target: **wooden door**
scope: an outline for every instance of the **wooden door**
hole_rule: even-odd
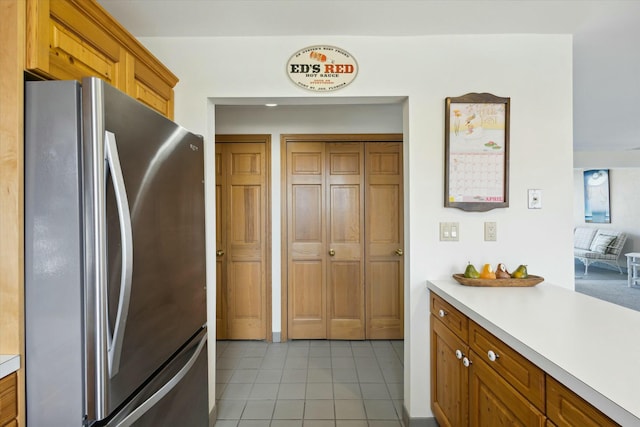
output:
[[[524,397],[476,354],[471,350],[469,376],[469,425],[473,427],[512,426],[533,427],[537,426],[542,427],[546,425],[546,416]]]
[[[216,151],[217,253],[217,338],[222,339],[268,339],[268,327],[270,323],[270,289],[268,285],[269,258],[268,254],[269,240],[268,155],[269,151],[268,136],[229,136],[217,135],[216,140]]]
[[[328,254],[327,269],[328,339],[365,339],[364,256],[364,152],[362,143],[327,143],[326,148],[326,209]]]
[[[404,287],[403,275],[404,271],[403,208],[403,176],[402,143],[365,143],[366,152],[365,207],[366,214],[365,233],[366,335],[366,339],[402,339],[404,335],[403,325],[404,313]]]
[[[283,208],[287,215],[284,275],[286,282],[284,304],[287,308],[284,321],[290,339],[403,339],[403,288],[402,155],[402,143],[364,142],[356,136],[336,141],[338,136],[312,136],[291,138],[283,137],[283,161],[286,171],[286,202]]]
[[[286,196],[288,209],[287,234],[288,257],[287,266],[287,308],[288,314],[287,323],[289,338],[296,339],[321,339],[327,338],[326,258],[327,260],[326,239],[324,181],[325,157],[325,145],[321,142],[302,142],[286,144],[287,184]]]
[[[468,411],[468,398],[469,370],[462,364],[462,357],[468,357],[468,346],[441,322],[431,314],[430,318],[431,324],[431,406],[438,424],[444,427],[463,427],[469,424]]]

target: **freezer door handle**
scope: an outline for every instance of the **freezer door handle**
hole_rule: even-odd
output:
[[[193,354],[184,366],[168,381],[148,399],[129,414],[120,422],[113,427],[128,427],[132,425],[155,405],[175,387],[179,384],[182,379],[186,376],[193,367],[205,346],[207,339],[207,334],[204,335]]]
[[[116,319],[113,332],[110,334],[108,346],[108,361],[110,378],[114,377],[119,371],[123,340],[126,327],[130,299],[133,267],[133,239],[131,218],[124,180],[117,149],[116,138],[112,132],[105,131],[105,155],[108,165],[114,190],[120,226],[121,250],[121,273],[119,298]]]

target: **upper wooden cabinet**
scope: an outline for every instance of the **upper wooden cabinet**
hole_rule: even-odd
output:
[[[27,24],[26,69],[45,78],[54,79],[80,79],[87,76],[95,76],[101,78],[122,91],[168,117],[173,119],[173,88],[179,80],[94,0],[27,0]]]

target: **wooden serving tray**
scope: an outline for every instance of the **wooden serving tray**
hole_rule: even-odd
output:
[[[539,276],[530,275],[526,278],[496,279],[479,279],[467,278],[462,274],[453,274],[453,278],[461,284],[466,286],[485,287],[532,287],[544,281],[544,278]]]

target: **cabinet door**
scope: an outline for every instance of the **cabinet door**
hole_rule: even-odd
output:
[[[166,116],[173,120],[174,102],[174,97],[173,86],[164,79],[160,77],[160,74],[139,60],[135,60],[133,68],[133,80],[132,84],[128,86],[126,92],[135,99]]]
[[[503,378],[471,350],[471,364],[469,372],[469,414],[470,426],[475,427],[513,426],[532,427],[536,426],[545,427],[546,419],[545,415],[519,393]]]
[[[110,34],[96,22],[96,18],[87,10],[82,9],[71,0],[27,0],[27,43],[26,68],[46,77],[56,79],[73,79],[78,80],[88,76],[95,76],[122,90],[125,84],[126,52],[116,38]]]
[[[616,423],[573,392],[548,375],[546,388],[547,394],[547,415],[557,426],[561,427],[580,426],[588,427],[619,426]]]
[[[462,358],[468,356],[468,349],[465,343],[452,332],[435,316],[431,314],[431,407],[440,426],[463,427],[468,425],[468,392],[469,370],[462,364]]]
[[[8,426],[14,425],[17,414],[17,373],[13,373],[1,379],[0,380],[0,426],[10,425]]]

